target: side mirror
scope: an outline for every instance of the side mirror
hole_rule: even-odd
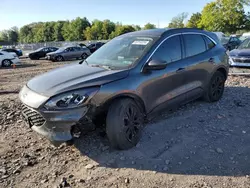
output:
[[[153,60],[149,61],[149,63],[143,68],[146,70],[162,70],[166,68],[166,66],[167,66],[165,61],[157,60]]]

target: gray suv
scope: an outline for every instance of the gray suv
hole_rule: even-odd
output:
[[[70,46],[66,47],[63,47],[58,49],[57,51],[48,53],[47,52],[46,59],[54,61],[62,61],[66,60],[77,59],[82,58],[80,59],[85,59],[91,54],[90,50],[86,47],[74,46]]]
[[[115,38],[103,46],[84,61],[56,69],[34,78],[25,85],[20,92],[20,98],[23,104],[23,116],[30,128],[51,140],[55,145],[70,140],[78,136],[80,132],[90,125],[94,127],[98,125],[106,126],[106,132],[112,146],[119,149],[128,149],[136,145],[140,138],[146,119],[162,109],[171,109],[196,99],[201,98],[209,102],[215,102],[221,99],[224,89],[224,84],[227,78],[229,68],[228,59],[225,49],[220,43],[216,35],[206,31],[195,29],[153,29],[128,33]]]

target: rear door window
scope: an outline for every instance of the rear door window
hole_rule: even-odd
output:
[[[187,34],[183,35],[183,37],[185,46],[186,56],[187,57],[189,57],[197,55],[202,53],[206,51],[206,45],[204,40],[202,36],[203,35],[195,34]]]
[[[166,61],[166,63],[170,63],[182,59],[182,54],[181,43],[180,36],[174,36],[168,39],[157,49],[152,58],[157,60]]]

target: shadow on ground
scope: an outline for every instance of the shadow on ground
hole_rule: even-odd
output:
[[[203,175],[232,176],[241,176],[250,174],[250,128],[249,124],[250,120],[250,108],[249,104],[250,98],[250,89],[239,87],[226,87],[223,99],[219,102],[210,104],[201,101],[197,101],[183,107],[177,111],[172,113],[165,112],[147,125],[141,140],[137,146],[127,151],[117,151],[109,148],[109,144],[107,138],[98,132],[102,133],[102,129],[97,131],[83,136],[75,142],[75,146],[85,155],[97,162],[102,166],[112,168],[130,168],[174,174]]]

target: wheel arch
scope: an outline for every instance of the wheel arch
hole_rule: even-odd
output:
[[[1,64],[2,67],[4,67],[3,62],[6,60],[10,61],[11,65],[13,62],[11,60],[6,58],[7,59],[3,59],[0,64]]]
[[[125,98],[129,98],[135,101],[135,103],[141,106],[144,114],[146,115],[146,109],[144,101],[137,95],[132,93],[121,93],[123,94],[118,94],[109,99],[101,105],[101,107],[103,110],[107,112],[109,108],[110,105],[114,102],[118,100],[124,99]]]
[[[228,72],[226,69],[227,68],[222,67],[220,67],[214,72],[218,71],[222,73],[225,77],[227,80]]]

